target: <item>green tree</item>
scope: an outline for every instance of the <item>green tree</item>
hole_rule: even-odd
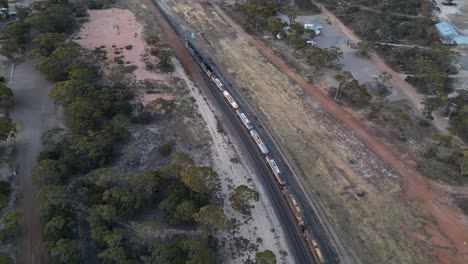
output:
[[[79,263],[79,250],[77,241],[72,240],[68,239],[59,239],[52,248],[49,249],[49,254],[48,263],[57,264],[72,264]]]
[[[111,247],[101,251],[98,255],[99,259],[100,259],[106,264],[129,264],[127,255],[125,249],[122,247]]]
[[[286,25],[280,18],[276,17],[270,17],[268,20],[268,28],[271,33],[272,33],[273,37],[276,37],[279,33],[283,31],[283,29]]]
[[[170,263],[167,259],[167,250],[165,246],[161,244],[157,243],[153,243],[150,248],[149,251],[149,255],[141,256],[140,259],[141,260],[143,264],[170,264]]]
[[[174,218],[180,223],[187,223],[193,220],[193,217],[196,212],[197,214],[197,209],[198,209],[196,205],[193,201],[187,200],[186,200],[177,205],[174,215]]]
[[[33,42],[39,46],[39,49],[33,53],[41,56],[48,56],[58,48],[66,39],[66,35],[62,33],[42,33],[33,39]]]
[[[295,51],[297,51],[305,48],[308,44],[307,45],[307,40],[302,37],[299,34],[295,33],[290,33],[287,37],[287,43],[294,48]]]
[[[285,13],[288,17],[289,23],[289,25],[292,25],[294,21],[297,17],[297,14],[298,16],[300,10],[299,10],[297,6],[293,5],[288,5],[281,7],[281,11]]]
[[[57,241],[61,238],[68,238],[72,237],[73,231],[73,227],[75,226],[75,222],[72,218],[60,215],[53,217],[49,222],[45,223],[43,235],[44,233],[44,240],[49,241]]]
[[[136,207],[138,207],[152,203],[156,198],[163,185],[163,181],[162,177],[161,172],[157,171],[146,171],[135,175],[131,177],[130,182],[132,189],[135,194],[137,200]]]
[[[107,190],[103,192],[103,201],[113,206],[117,209],[117,213],[119,216],[127,218],[131,216],[136,208],[136,201],[135,194],[128,190],[128,189],[116,186]]]
[[[218,174],[209,167],[203,166],[191,166],[185,168],[181,170],[180,175],[181,173],[181,181],[188,187],[193,191],[197,193],[201,193],[209,191],[214,189],[216,181],[218,178]]]
[[[22,52],[25,48],[28,38],[28,34],[30,29],[30,25],[26,23],[19,21],[8,22],[2,29],[3,34],[2,38],[0,42],[1,45],[0,52],[3,55],[11,57],[11,55],[15,53]]]
[[[174,152],[171,156],[175,163],[178,167],[182,168],[195,165],[195,163],[193,159],[186,153],[182,152]]]
[[[3,230],[9,233],[16,234],[20,232],[20,220],[22,219],[23,215],[23,214],[17,211],[9,211],[2,217],[1,221],[4,227]]]
[[[15,123],[8,117],[6,116],[0,116],[0,141],[4,141],[11,137],[14,137],[16,133],[17,132]]]
[[[66,106],[66,122],[68,127],[73,131],[80,133],[84,133],[90,130],[95,130],[98,126],[103,120],[103,113],[99,109],[95,107],[93,103],[84,98],[78,97],[72,102]]]
[[[179,242],[179,247],[187,253],[187,259],[185,263],[198,264],[212,264],[216,263],[216,257],[212,249],[208,247],[206,240],[199,237],[190,237]]]
[[[6,102],[10,100],[13,96],[13,91],[8,87],[1,83],[0,84],[0,103]]]
[[[460,174],[462,176],[468,176],[468,148],[464,148],[463,153],[463,155],[459,158],[458,163]]]
[[[17,16],[19,20],[20,21],[24,22],[31,13],[32,11],[30,8],[26,7],[17,6],[16,8],[17,14]]]
[[[64,42],[57,48],[52,52],[48,58],[36,64],[36,68],[45,74],[49,80],[56,81],[62,81],[68,79],[68,74],[66,70],[68,66],[76,62],[80,56],[81,50],[78,44],[74,42],[70,41],[68,42]]]
[[[305,32],[305,30],[302,24],[295,22],[293,22],[290,27],[291,27],[292,31],[293,29],[295,33],[299,35],[303,35]]]
[[[357,49],[358,47],[361,56],[369,56],[369,53],[373,51],[374,49],[375,44],[369,41],[363,40],[357,44]]]
[[[251,189],[244,185],[239,185],[234,191],[231,195],[229,199],[231,201],[234,208],[242,212],[249,212],[250,208],[254,207],[251,203],[259,200],[259,193]]]
[[[40,185],[57,185],[62,184],[68,175],[68,169],[65,164],[60,161],[56,160],[45,159],[40,161],[35,164],[32,170],[32,175],[34,183]]]
[[[30,15],[27,20],[28,23],[37,28],[42,32],[55,33],[69,33],[73,32],[76,24],[75,20],[75,16],[70,7],[66,5],[58,4],[51,4],[42,12],[38,12]]]
[[[207,205],[200,208],[199,212],[194,215],[194,219],[203,227],[208,229],[208,231],[213,232],[217,230],[225,230],[230,227],[230,223],[220,208],[213,205]]]
[[[15,262],[13,260],[8,254],[4,253],[0,253],[0,263],[5,264],[14,264]]]
[[[255,258],[256,264],[276,264],[277,262],[275,254],[270,250],[264,250],[266,251],[256,252]]]

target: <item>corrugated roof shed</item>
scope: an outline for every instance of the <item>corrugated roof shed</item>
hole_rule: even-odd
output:
[[[444,37],[454,37],[459,35],[455,28],[450,24],[446,22],[441,22],[435,25],[439,33],[440,34]]]
[[[440,22],[435,25],[438,31],[441,36],[441,42],[447,44],[468,44],[468,37],[466,36],[461,36],[458,32],[450,23],[444,22]]]

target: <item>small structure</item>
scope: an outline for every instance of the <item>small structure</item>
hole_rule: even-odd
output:
[[[444,44],[448,44],[467,45],[468,43],[468,36],[463,36],[449,23],[445,22],[441,22],[437,24],[436,23],[436,28],[440,35],[441,42]]]

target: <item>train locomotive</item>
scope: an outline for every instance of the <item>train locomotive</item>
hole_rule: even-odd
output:
[[[240,107],[233,96],[225,89],[225,86],[221,80],[216,74],[214,70],[190,41],[186,40],[186,46],[188,50],[202,70],[209,78],[217,88],[235,112],[251,136],[260,151],[264,155],[266,163],[269,165],[271,171],[285,198],[289,207],[295,218],[296,222],[300,229],[316,262],[322,264],[326,262],[318,244],[314,238],[312,233],[307,226],[307,223],[301,208],[295,197],[289,189],[281,171],[276,161],[268,155],[269,151],[266,145],[245,113],[241,111]]]

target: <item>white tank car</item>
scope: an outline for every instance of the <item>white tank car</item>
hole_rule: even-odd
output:
[[[247,129],[250,130],[253,128],[253,127],[250,121],[244,113],[239,110],[236,111],[236,112],[239,117],[242,121]]]
[[[268,150],[266,146],[263,141],[258,134],[253,128],[250,132],[251,135],[257,144],[259,148],[263,154],[268,154]]]
[[[286,183],[282,174],[282,173],[277,164],[276,161],[268,156],[266,156],[266,160],[268,163],[276,178],[278,183],[282,186],[286,184]]]
[[[212,75],[212,79],[215,84],[220,91],[223,92],[224,92],[224,90],[223,85],[219,79],[213,76]]]
[[[287,200],[288,204],[293,212],[298,223],[300,227],[304,227],[306,223],[306,221],[303,214],[301,209],[294,196],[287,187],[284,187],[283,189],[283,193]]]
[[[238,105],[234,100],[232,96],[226,91],[223,91],[223,94],[228,101],[234,109],[238,109]]]

